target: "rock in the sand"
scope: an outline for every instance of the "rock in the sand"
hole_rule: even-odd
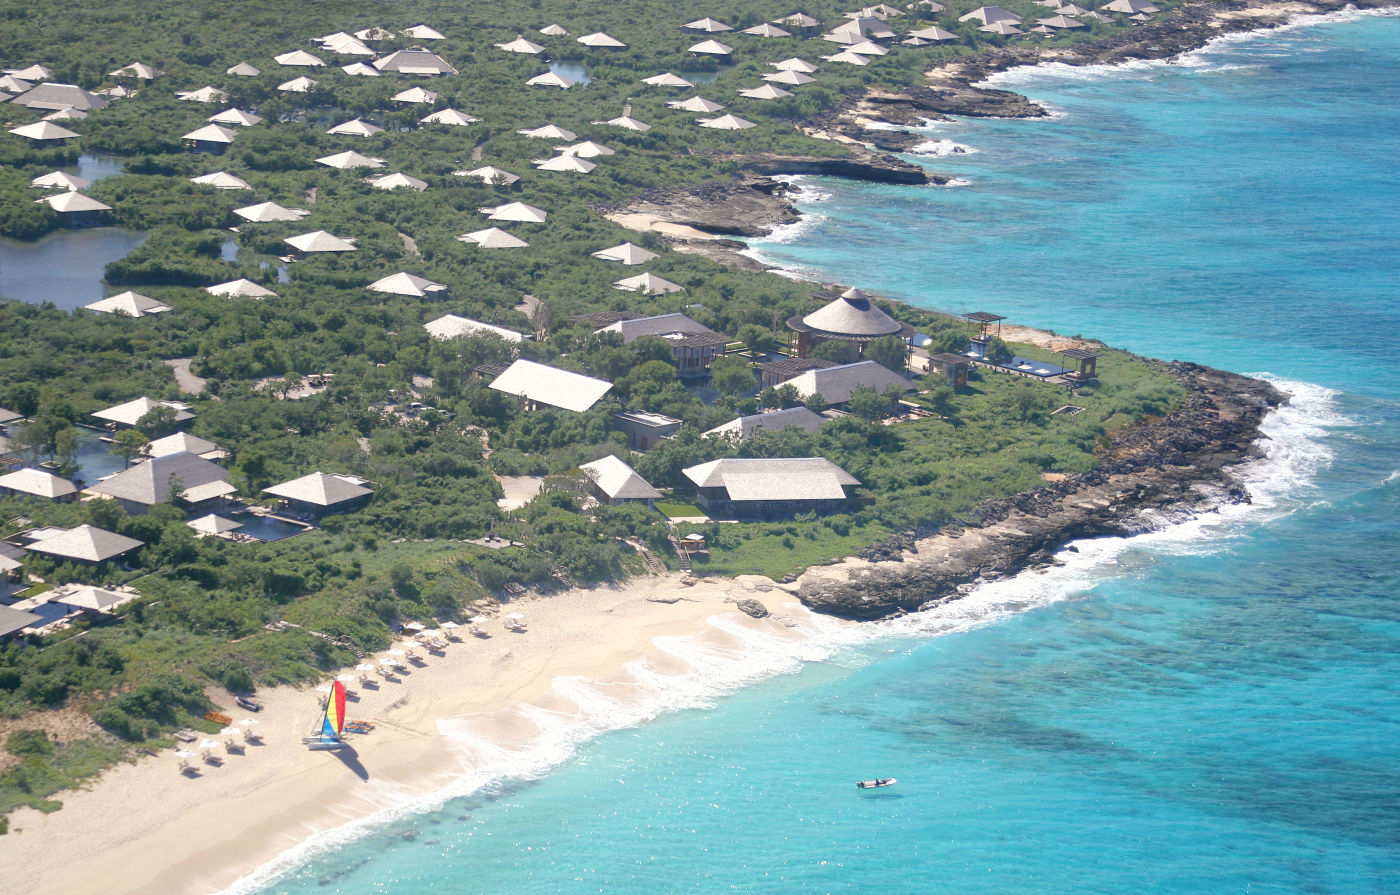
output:
[[[739,610],[756,619],[766,618],[770,613],[765,606],[757,600],[748,599],[738,601],[737,606]]]

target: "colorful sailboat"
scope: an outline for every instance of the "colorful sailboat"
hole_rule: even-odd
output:
[[[309,749],[316,750],[338,749],[345,745],[342,736],[346,719],[346,691],[343,683],[337,680],[333,682],[323,711],[312,730],[311,735],[303,737],[302,741]]]

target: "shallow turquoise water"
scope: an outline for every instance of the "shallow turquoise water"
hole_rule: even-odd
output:
[[[1270,420],[1270,458],[1249,472],[1254,505],[1136,539],[1081,544],[1062,569],[991,585],[947,608],[850,639],[832,635],[824,661],[764,663],[762,653],[707,655],[720,679],[666,696],[675,704],[712,704],[597,737],[538,780],[501,780],[437,810],[398,819],[346,848],[315,858],[262,891],[285,893],[826,892],[1400,892],[1400,561],[1400,377],[1397,373],[1400,107],[1400,19],[1366,17],[1253,37],[1197,55],[1190,66],[1147,66],[1116,72],[1023,75],[1010,83],[1059,111],[1052,121],[955,123],[929,133],[979,151],[927,162],[971,182],[953,189],[886,188],[808,180],[821,220],[763,252],[792,266],[946,310],[992,310],[1024,323],[1083,333],[1144,352],[1271,374],[1297,395],[1295,406]],[[789,672],[718,697],[744,661]],[[899,777],[892,790],[858,794],[852,781],[874,775]]]

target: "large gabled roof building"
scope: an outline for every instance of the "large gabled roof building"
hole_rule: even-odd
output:
[[[699,505],[712,515],[784,517],[809,512],[830,512],[844,509],[849,498],[846,489],[861,483],[843,469],[824,457],[777,459],[720,459],[685,469],[682,473],[695,484]]]

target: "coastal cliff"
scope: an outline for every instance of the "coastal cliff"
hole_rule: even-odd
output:
[[[861,557],[876,564],[844,562],[811,570],[791,590],[808,608],[848,619],[869,620],[925,608],[959,597],[964,588],[980,580],[1001,578],[1053,562],[1051,553],[1076,539],[1138,533],[1151,527],[1144,514],[1154,510],[1178,515],[1206,510],[1222,501],[1247,501],[1249,497],[1231,472],[1237,463],[1258,456],[1259,422],[1287,397],[1266,382],[1189,363],[1173,362],[1162,366],[1189,394],[1180,407],[1162,419],[1128,431],[1105,447],[1100,467],[1088,473],[1069,476],[1029,492],[986,501],[966,519],[932,533],[914,532],[864,550]]]

